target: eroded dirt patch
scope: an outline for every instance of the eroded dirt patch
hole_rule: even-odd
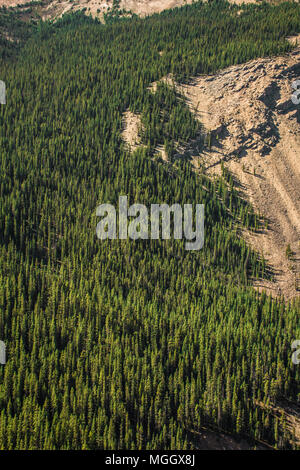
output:
[[[130,150],[133,151],[137,149],[141,144],[140,132],[141,126],[141,120],[139,115],[135,114],[128,110],[124,113],[123,118],[123,127],[122,136],[123,140],[127,143]]]
[[[283,401],[279,401],[276,405],[271,403],[267,405],[261,402],[258,402],[257,405],[262,408],[266,409],[270,412],[272,416],[277,417],[280,422],[281,420],[281,426],[284,422],[286,428],[290,434],[291,437],[290,442],[296,449],[300,449],[300,406],[296,403],[285,400]]]
[[[254,60],[242,65],[230,67],[213,76],[203,76],[195,78],[187,85],[176,85],[178,89],[185,97],[189,106],[203,125],[209,137],[209,143],[204,153],[192,156],[194,163],[212,177],[221,174],[221,162],[233,173],[242,196],[252,203],[256,211],[265,218],[265,228],[259,233],[244,233],[246,240],[264,256],[274,273],[274,282],[254,281],[254,285],[260,290],[264,289],[273,295],[284,295],[287,299],[299,295],[300,283],[300,105],[294,105],[291,99],[293,81],[300,78],[300,47],[289,54],[281,57]],[[165,78],[166,83],[173,83],[171,76]]]

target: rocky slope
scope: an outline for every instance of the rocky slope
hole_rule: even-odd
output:
[[[85,9],[86,13],[103,20],[104,14],[113,7],[114,0],[44,0],[42,5],[38,5],[39,14],[44,20],[57,18],[68,12],[73,11],[81,10]],[[119,8],[128,11],[130,11],[140,16],[145,16],[160,12],[164,10],[181,6],[187,4],[193,3],[193,0],[120,0]],[[19,5],[29,4],[31,1],[21,0],[0,0],[0,7],[3,5],[12,7]],[[257,0],[245,0],[244,3],[255,3]],[[234,3],[240,4],[243,0],[230,0]]]

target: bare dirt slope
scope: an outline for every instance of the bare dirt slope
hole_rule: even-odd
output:
[[[181,6],[185,4],[191,4],[194,0],[121,0],[120,7],[133,12],[141,16],[146,16],[155,13],[160,12],[164,10]]]
[[[86,13],[103,20],[104,14],[108,12],[113,6],[113,0],[76,0],[72,1],[68,0],[49,0],[39,7],[40,14],[43,20],[52,19],[61,17],[65,13],[85,9]],[[120,8],[131,12],[143,17],[151,14],[160,12],[166,9],[172,8],[192,3],[193,0],[120,0]],[[3,6],[14,7],[18,5],[23,5],[31,2],[24,0],[0,0],[0,7]]]
[[[194,157],[205,172],[211,176],[221,173],[221,161],[234,175],[242,195],[253,204],[257,212],[264,216],[268,223],[268,228],[257,234],[244,233],[248,242],[263,255],[274,270],[274,282],[254,282],[259,289],[263,288],[275,295],[284,294],[288,299],[297,295],[296,286],[300,279],[300,105],[294,105],[291,99],[293,81],[300,78],[300,47],[291,53],[282,57],[254,60],[245,64],[231,67],[213,76],[204,76],[196,78],[188,85],[178,87],[186,97],[189,105],[211,136],[211,147],[206,149],[204,155]],[[285,252],[289,244],[293,253],[289,260]]]
[[[162,80],[171,85],[175,85],[180,93],[184,95],[189,106],[203,125],[203,131],[210,136],[211,145],[206,147],[204,152],[191,154],[193,164],[212,177],[221,174],[221,162],[232,172],[242,196],[252,203],[257,213],[263,217],[264,223],[258,233],[244,231],[243,236],[266,260],[273,272],[273,281],[252,280],[256,288],[277,296],[284,295],[287,300],[300,295],[300,105],[293,104],[291,97],[293,91],[292,84],[296,79],[300,79],[300,48],[296,47],[294,51],[284,56],[254,60],[244,64],[228,68],[212,76],[202,76],[195,78],[187,85],[177,85],[169,75]],[[289,39],[293,45],[300,44],[300,35]],[[150,88],[155,93],[157,84],[153,83]],[[290,256],[286,255],[290,246]],[[196,146],[189,146],[194,150]]]
[[[137,115],[128,110],[124,113],[123,118],[123,124],[122,137],[124,141],[128,146],[131,151],[134,151],[141,144],[141,140],[139,136],[140,132],[141,125],[140,116]]]
[[[76,0],[72,1],[68,0],[51,0],[45,1],[45,5],[40,7],[41,15],[44,20],[57,18],[68,12],[86,9],[86,13],[98,18],[101,19],[106,12],[113,6],[113,0]],[[154,13],[158,13],[166,9],[178,7],[187,4],[191,4],[194,0],[120,0],[120,8],[131,12],[143,17]],[[12,7],[30,2],[30,0],[0,0],[0,7],[4,5]],[[234,3],[240,4],[244,0],[230,0]],[[245,0],[244,3],[256,3],[256,0]]]

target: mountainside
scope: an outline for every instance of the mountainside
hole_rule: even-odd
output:
[[[185,5],[192,4],[195,0],[40,0],[38,1],[34,0],[30,1],[22,0],[0,0],[0,7],[3,6],[13,7],[18,6],[26,11],[24,16],[28,16],[28,8],[36,10],[39,15],[43,20],[60,18],[63,14],[78,11],[84,11],[87,15],[91,14],[92,16],[103,20],[104,15],[114,10],[124,11],[124,16],[130,12],[141,17],[161,12],[164,10],[179,7]],[[231,0],[231,3],[240,4],[255,3],[257,0]]]
[[[30,1],[20,0],[0,0],[0,8],[3,4],[4,6],[13,7],[26,4],[26,9],[31,3],[34,8],[36,2],[40,13],[43,19],[51,19],[60,17],[63,14],[68,12],[81,10],[85,9],[87,14],[91,14],[95,17],[103,18],[103,15],[116,6],[121,10],[130,11],[140,16],[150,15],[154,13],[160,12],[166,9],[178,7],[187,4],[191,4],[194,0],[122,0],[118,1],[114,0],[79,0],[75,1],[65,0],[44,0],[37,2],[34,0]]]
[[[290,101],[293,81],[299,77],[299,51],[294,38],[300,34],[300,5],[296,3],[233,5],[223,1],[200,2],[144,18],[113,11],[101,22],[77,11],[52,22],[39,21],[39,3],[12,10],[0,9],[0,79],[6,83],[6,105],[0,105],[0,340],[6,344],[6,362],[0,366],[0,449],[126,449],[130,450],[232,448],[297,449],[300,445],[299,422],[300,368],[293,343],[300,338],[300,300],[287,269],[296,269],[299,234],[299,108]],[[120,197],[126,195],[129,204],[143,204],[149,211],[152,204],[204,206],[205,235],[202,250],[186,250],[186,239],[157,237],[139,238],[142,223],[136,223],[136,239],[107,235],[107,239],[98,239],[99,205],[110,204],[118,215]]]
[[[103,22],[106,14],[127,17],[133,14],[142,17],[161,12],[168,9],[192,4],[195,0],[37,0],[0,0],[0,6],[17,7],[24,20],[32,19],[37,15],[44,20],[54,20],[67,13],[78,11],[82,11],[87,15],[91,15],[95,18],[97,18]],[[256,3],[256,0],[230,0],[231,3],[238,4]]]

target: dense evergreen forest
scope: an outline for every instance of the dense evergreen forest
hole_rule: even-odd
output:
[[[143,19],[109,18],[105,25],[78,12],[51,23],[19,24],[19,41],[15,44],[1,36],[0,79],[7,83],[7,104],[0,107],[0,337],[7,345],[7,364],[0,366],[0,449],[197,449],[199,432],[203,426],[247,439],[252,448],[262,441],[276,448],[295,447],[294,439],[283,415],[275,415],[269,406],[283,400],[299,401],[300,368],[291,362],[291,342],[300,337],[299,298],[291,302],[257,293],[251,286],[251,279],[272,275],[262,259],[246,245],[239,233],[243,227],[256,231],[260,220],[249,205],[239,197],[229,172],[215,182],[200,174],[195,174],[189,161],[175,156],[175,145],[199,136],[200,127],[175,89],[161,84],[155,95],[148,86],[171,72],[181,82],[196,74],[214,72],[221,68],[261,56],[286,53],[291,47],[284,37],[300,32],[300,4],[234,6],[220,0],[205,4],[197,3]],[[127,194],[131,203],[205,204],[205,245],[201,251],[186,252],[183,240],[127,240],[99,241],[96,236],[96,207],[103,202],[118,205],[118,196]],[[144,127],[142,147],[131,153],[121,139],[122,115],[128,109],[141,115]],[[153,156],[158,145],[165,144],[170,158],[169,164]],[[20,21],[5,9],[0,11],[0,32],[3,15],[11,15],[11,22]]]

